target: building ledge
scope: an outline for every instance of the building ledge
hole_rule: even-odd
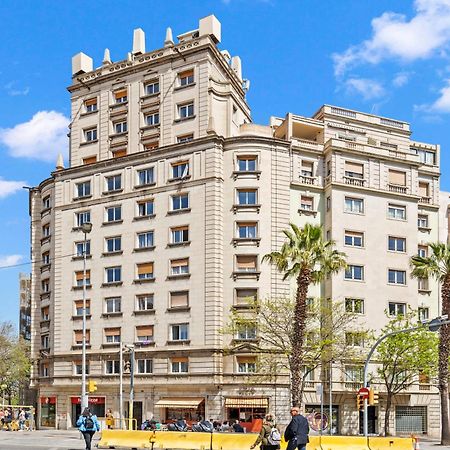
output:
[[[150,247],[135,248],[134,247],[133,252],[139,252],[152,251],[157,247],[153,246],[148,246]]]
[[[83,290],[83,285],[79,285],[81,286],[74,286],[73,285],[72,290]],[[90,284],[88,285],[86,285],[86,289],[91,289],[92,287],[92,285]]]
[[[156,278],[154,277],[150,278],[142,278],[134,279],[133,282],[134,284],[151,283],[155,282]]]
[[[191,175],[186,175],[185,177],[181,177],[171,178],[167,179],[167,182],[170,183],[183,182],[189,180],[191,177]]]
[[[250,279],[254,279],[259,280],[259,279],[261,272],[259,271],[234,271],[232,275],[234,280],[241,278]]]
[[[148,220],[153,218],[157,215],[155,214],[149,214],[151,215],[141,216],[137,216],[133,218],[133,221],[137,221]]]
[[[260,179],[261,171],[233,171],[233,179],[235,180],[238,178],[255,178],[259,180]]]
[[[235,213],[241,211],[246,211],[255,212],[259,213],[261,208],[261,204],[247,204],[243,205],[239,204],[234,204],[233,207],[233,212]]]
[[[148,188],[156,186],[156,182],[151,182],[153,183],[148,183],[139,185],[135,185],[134,188],[135,189],[137,190],[140,189]]]
[[[182,208],[184,209],[171,210],[167,211],[167,215],[175,215],[180,214],[187,213],[191,212],[191,208]]]
[[[167,277],[167,281],[168,280],[187,279],[191,277],[191,275],[190,273],[186,273],[184,274],[168,275]]]
[[[123,219],[119,220],[116,220],[107,222],[103,222],[102,225],[103,226],[108,226],[112,225],[121,224],[123,223]]]
[[[174,341],[172,340],[168,340],[166,343],[166,345],[190,345],[190,340],[178,340]]]
[[[105,282],[101,284],[101,287],[111,287],[122,286],[123,284],[123,282],[122,281],[118,281],[116,282]]]
[[[233,242],[234,247],[241,245],[255,245],[258,247],[259,247],[261,239],[262,238],[235,238],[234,237]]]
[[[182,306],[178,307],[171,307],[166,309],[166,312],[170,312],[168,313],[175,312],[188,312],[191,310],[190,306]]]
[[[72,318],[72,320],[76,321],[77,320],[81,320],[83,319],[83,315],[73,315]],[[91,314],[86,314],[86,319],[91,319]]]
[[[135,315],[154,315],[155,313],[155,309],[150,309],[148,310],[134,310],[133,313]]]
[[[101,317],[108,318],[115,317],[119,317],[123,316],[123,312],[119,311],[121,312],[105,312],[101,314]]]
[[[113,256],[117,255],[121,255],[123,254],[123,250],[117,250],[119,251],[104,252],[102,253],[102,257]]]
[[[113,348],[120,347],[120,342],[112,342],[110,343],[104,343],[100,346],[103,348]]]
[[[122,188],[118,189],[108,191],[104,191],[102,192],[102,196],[112,195],[115,194],[123,192],[124,189]]]

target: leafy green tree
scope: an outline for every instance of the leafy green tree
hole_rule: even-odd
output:
[[[390,418],[393,401],[396,395],[418,382],[421,376],[429,379],[437,374],[438,344],[438,337],[424,327],[417,330],[406,333],[402,333],[387,337],[378,347],[376,361],[378,365],[377,372],[385,386],[387,395],[386,401],[384,435],[390,435]],[[417,312],[409,310],[405,316],[401,315],[391,319],[387,325],[381,331],[381,335],[418,326],[417,319]]]
[[[429,244],[430,255],[425,257],[415,256],[411,257],[412,276],[418,278],[435,278],[441,285],[441,308],[442,314],[450,316],[450,246],[443,243],[438,242]],[[448,384],[449,374],[450,340],[450,325],[445,325],[440,328],[439,342],[438,379],[438,385],[440,393],[441,405],[441,445],[450,445],[450,427],[449,404],[449,388]]]
[[[289,363],[291,374],[291,400],[293,405],[301,404],[302,366],[304,366],[304,346],[305,342],[307,303],[308,289],[310,285],[321,282],[326,276],[337,272],[346,267],[345,254],[336,250],[334,241],[324,241],[322,229],[319,225],[306,224],[302,229],[291,223],[290,229],[283,231],[287,239],[279,251],[275,251],[264,256],[263,259],[276,266],[279,271],[284,274],[283,280],[294,278],[296,282],[296,292],[291,339],[292,339],[292,351],[289,356]]]

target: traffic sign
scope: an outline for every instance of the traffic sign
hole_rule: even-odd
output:
[[[369,388],[363,387],[359,389],[358,394],[360,397],[369,399]]]

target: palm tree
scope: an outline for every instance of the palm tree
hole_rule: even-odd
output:
[[[276,266],[279,271],[284,273],[283,280],[296,278],[296,293],[292,337],[292,350],[289,363],[291,374],[291,395],[292,405],[300,405],[302,401],[302,391],[301,387],[305,332],[305,321],[307,310],[306,300],[309,286],[323,280],[326,276],[337,272],[346,267],[345,254],[337,251],[334,247],[334,241],[327,241],[323,240],[322,228],[318,225],[306,224],[302,229],[291,222],[290,229],[282,231],[287,238],[280,251],[276,251],[265,255],[263,259]]]
[[[450,318],[450,247],[442,242],[429,244],[432,253],[427,257],[417,256],[412,256],[411,261],[412,270],[411,276],[424,279],[430,277],[437,279],[442,286],[441,293],[441,307],[442,315],[448,315]],[[449,401],[449,389],[448,385],[449,369],[450,343],[450,325],[443,325],[440,329],[439,345],[438,372],[438,379],[441,403],[441,445],[450,445]]]

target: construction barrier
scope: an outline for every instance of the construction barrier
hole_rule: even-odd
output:
[[[155,450],[169,449],[184,450],[248,450],[252,444],[256,441],[258,434],[254,433],[224,433],[149,431],[104,430],[98,444],[98,448],[149,448]],[[379,437],[343,436],[310,436],[310,440],[306,450],[387,450],[391,449],[414,450],[414,438]],[[287,446],[286,442],[282,441],[280,450],[285,450]]]

